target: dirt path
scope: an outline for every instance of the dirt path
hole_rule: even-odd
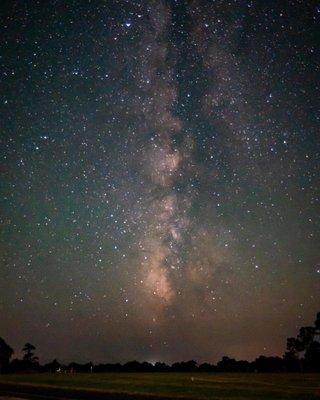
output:
[[[22,399],[41,400],[65,400],[69,399],[86,400],[172,400],[173,398],[167,397],[140,395],[134,395],[123,393],[110,393],[98,391],[92,391],[67,389],[48,387],[39,387],[28,385],[24,385],[4,384],[0,383],[0,398],[6,396],[24,398]],[[179,400],[183,400],[181,397]]]

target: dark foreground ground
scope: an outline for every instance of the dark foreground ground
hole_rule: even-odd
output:
[[[82,374],[40,374],[18,375],[0,375],[0,397],[13,396],[17,398],[46,399],[122,400],[147,399],[202,399],[225,400],[320,400],[320,374],[260,374],[194,373],[132,373]]]

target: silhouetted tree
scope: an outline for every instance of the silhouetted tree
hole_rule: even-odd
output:
[[[23,357],[23,360],[30,362],[32,362],[32,361],[34,357],[34,351],[36,348],[32,344],[28,343],[26,343],[23,348],[22,351],[25,353]]]
[[[316,341],[313,341],[310,345],[306,351],[304,359],[305,370],[312,372],[320,372],[320,343]]]
[[[12,348],[6,343],[4,339],[0,338],[0,373],[1,373],[7,370],[9,363],[10,359],[12,356],[14,352]]]
[[[255,370],[259,372],[279,372],[283,371],[284,367],[284,362],[282,358],[278,357],[272,357],[260,356],[255,360],[254,365],[254,370]]]
[[[320,312],[318,312],[316,317],[315,324],[315,328],[318,330],[320,330]]]
[[[196,370],[197,366],[197,365],[196,361],[192,360],[185,362],[179,362],[172,364],[171,370],[172,369],[173,371],[182,372],[192,372]]]
[[[227,356],[223,356],[221,361],[218,362],[217,365],[218,370],[222,372],[236,372],[237,370],[237,363],[235,359],[230,358]]]
[[[170,366],[167,365],[167,364],[160,362],[156,362],[153,369],[155,370],[153,371],[160,372],[165,372],[170,371]]]
[[[43,370],[47,372],[56,372],[61,366],[61,365],[55,358],[52,362],[48,363],[43,366]]]
[[[199,372],[212,372],[216,371],[216,366],[213,365],[208,363],[202,363],[204,364],[200,364],[198,368]]]
[[[97,372],[118,372],[122,371],[122,365],[119,363],[115,364],[100,364],[96,365],[94,371]]]
[[[141,362],[135,361],[131,361],[123,365],[123,370],[127,372],[149,372],[153,371],[154,367],[151,363],[145,362],[139,363]]]
[[[34,355],[35,346],[29,343],[26,343],[23,348],[22,351],[25,353],[23,357],[23,360],[27,369],[35,367],[37,364],[38,366],[38,357]]]
[[[291,351],[287,351],[283,356],[284,365],[284,369],[288,372],[297,372],[301,370],[301,362],[297,356],[295,352]]]
[[[252,372],[253,370],[253,368],[252,363],[249,362],[245,360],[239,360],[241,361],[237,361],[237,372]]]
[[[283,357],[285,370],[289,372],[297,372],[301,370],[302,366],[301,362],[299,358],[299,354],[303,349],[303,348],[300,342],[297,338],[296,338],[291,337],[287,339],[287,344],[286,348],[287,350],[284,355]]]
[[[71,362],[67,367],[68,372],[69,371],[78,372],[93,372],[94,366],[92,362],[91,362],[84,364],[80,364],[75,362]]]
[[[287,351],[283,357],[286,370],[293,371],[303,370],[305,368],[309,371],[316,371],[320,370],[320,356],[319,352],[320,342],[320,311],[317,315],[315,322],[315,326],[301,327],[296,338],[287,338]]]
[[[21,372],[26,370],[25,366],[25,362],[22,360],[20,360],[16,358],[11,361],[9,369],[11,370],[9,371],[14,373],[18,372]]]

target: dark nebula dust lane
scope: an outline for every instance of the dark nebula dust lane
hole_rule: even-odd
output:
[[[295,335],[300,326],[310,324],[319,308],[320,278],[319,217],[319,40],[320,5],[312,1],[203,1],[57,1],[48,2],[5,2],[2,6],[0,75],[2,88],[0,98],[1,129],[1,211],[0,334],[18,350],[28,340],[36,345],[40,360],[122,362],[134,359],[171,362],[190,359],[214,362],[224,355],[251,360],[259,355],[280,355],[284,352],[286,337]]]

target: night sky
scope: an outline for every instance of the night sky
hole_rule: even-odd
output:
[[[124,362],[132,359],[171,362],[191,359],[216,363],[223,355],[251,360],[260,355],[282,355],[287,337],[296,335],[298,327],[312,324],[320,306],[319,135],[320,104],[319,85],[320,68],[319,45],[320,2],[300,0],[212,1],[101,0],[29,1],[2,1],[0,77],[1,153],[1,217],[0,334],[16,351],[16,357],[26,340],[35,345],[41,362],[56,358],[62,361]]]

